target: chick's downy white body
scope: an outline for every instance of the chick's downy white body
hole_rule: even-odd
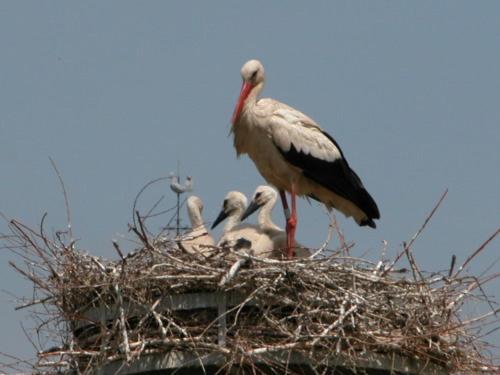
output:
[[[266,185],[262,185],[257,187],[254,193],[252,201],[245,212],[242,216],[242,221],[254,212],[260,209],[257,219],[257,224],[260,230],[269,235],[273,243],[273,257],[278,258],[282,258],[287,247],[287,236],[285,231],[273,222],[272,217],[272,212],[277,200],[277,192],[271,187]],[[296,242],[293,249],[296,257],[307,257],[311,255],[310,251],[298,242]]]
[[[187,200],[186,204],[187,206],[187,210],[191,225],[191,230],[177,239],[179,247],[189,253],[199,253],[207,256],[211,254],[215,245],[215,241],[206,228],[202,217],[203,203],[199,197],[195,196],[190,196]]]
[[[221,237],[217,243],[218,246],[227,247],[234,247],[238,240],[243,239],[250,242],[250,246],[254,255],[263,256],[269,256],[273,248],[273,243],[269,235],[260,230],[258,226],[254,225],[246,224],[241,223],[241,216],[246,209],[247,201],[246,197],[241,192],[231,191],[226,196],[224,200],[222,209],[213,224],[212,229],[224,220],[227,220]]]

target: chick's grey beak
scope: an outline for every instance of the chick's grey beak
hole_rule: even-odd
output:
[[[260,205],[254,201],[253,200],[242,215],[241,217],[241,221],[245,220],[245,219],[261,207],[261,205]]]
[[[221,222],[226,219],[228,215],[227,214],[224,210],[221,210],[215,221],[213,223],[211,227],[212,230]]]

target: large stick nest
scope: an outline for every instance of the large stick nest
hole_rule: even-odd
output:
[[[133,228],[143,244],[143,248],[117,261],[107,261],[76,250],[73,242],[66,244],[59,233],[50,241],[42,231],[36,232],[15,221],[11,221],[12,235],[8,237],[9,247],[23,258],[23,265],[11,264],[35,285],[33,299],[25,305],[44,307],[38,313],[39,329],[56,346],[40,348],[35,368],[50,372],[71,370],[81,373],[89,373],[103,365],[118,360],[131,363],[150,353],[167,353],[173,350],[196,353],[199,357],[215,352],[225,359],[224,371],[262,359],[279,373],[283,371],[283,362],[274,362],[268,354],[277,351],[288,351],[300,354],[311,361],[313,370],[322,371],[333,354],[347,358],[352,368],[356,369],[357,360],[367,353],[394,354],[438,365],[451,373],[499,370],[484,357],[478,330],[496,311],[491,311],[483,316],[463,322],[458,313],[465,301],[473,297],[477,303],[491,303],[480,291],[483,281],[451,270],[445,274],[424,274],[416,265],[408,248],[404,250],[410,266],[407,270],[394,268],[394,263],[375,263],[339,254],[326,257],[319,254],[310,258],[287,261],[257,258],[248,253],[225,249],[214,249],[211,256],[185,253],[169,240],[153,240],[138,228]],[[220,331],[221,318],[216,309],[200,309],[189,311],[170,307],[163,302],[172,296],[194,293],[215,293],[219,295],[236,295],[238,302],[227,304],[225,336],[221,342]],[[100,318],[91,318],[94,311],[100,311]]]

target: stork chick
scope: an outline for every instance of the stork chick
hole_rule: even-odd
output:
[[[227,246],[232,247],[240,241],[245,240],[251,243],[251,248],[256,256],[269,256],[273,248],[273,242],[269,236],[258,228],[258,226],[241,223],[241,216],[245,210],[247,205],[247,198],[241,192],[235,191],[231,191],[226,196],[223,202],[222,209],[213,224],[211,229],[215,228],[218,224],[227,219],[227,222],[224,227],[222,235],[217,244],[219,246]]]
[[[202,200],[196,196],[190,196],[186,202],[188,215],[191,225],[191,230],[182,236],[177,241],[179,247],[189,253],[200,253],[207,256],[213,251],[212,247],[216,246],[213,238],[205,228],[203,218],[202,219],[203,204]]]
[[[257,187],[254,193],[253,198],[246,210],[241,217],[242,222],[244,220],[256,211],[260,209],[257,220],[258,227],[265,233],[269,235],[273,242],[274,255],[279,258],[281,258],[284,249],[286,249],[287,243],[287,237],[285,231],[274,223],[272,219],[272,211],[276,203],[278,194],[272,187],[266,185],[262,185]],[[297,257],[307,257],[311,255],[311,252],[298,243],[295,243],[294,254]]]

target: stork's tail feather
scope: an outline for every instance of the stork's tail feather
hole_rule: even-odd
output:
[[[358,207],[364,211],[368,218],[368,220],[375,219],[380,219],[380,213],[377,204],[365,188],[361,185],[360,189],[357,192],[357,202]]]
[[[376,223],[370,218],[368,218],[363,220],[358,224],[361,226],[368,226],[374,229],[376,228]]]

